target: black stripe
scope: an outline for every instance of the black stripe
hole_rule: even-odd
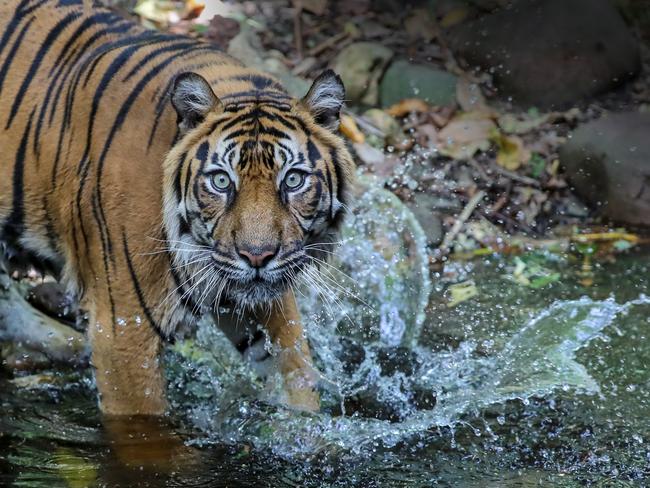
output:
[[[175,172],[174,183],[174,192],[176,199],[177,203],[181,203],[180,202],[182,198],[181,187],[181,172],[182,166],[187,157],[187,151],[180,156]]]
[[[113,258],[112,251],[112,242],[109,229],[106,223],[106,218],[102,202],[102,181],[103,169],[106,157],[111,147],[114,138],[117,132],[122,126],[131,108],[137,97],[141,94],[148,83],[167,66],[176,59],[187,53],[197,49],[202,49],[202,46],[195,46],[186,51],[182,51],[175,53],[154,67],[138,82],[122,105],[115,119],[110,132],[106,140],[101,154],[97,163],[97,169],[96,184],[95,188],[99,212],[99,216],[95,218],[100,231],[106,234],[106,246],[103,251]]]
[[[3,51],[9,44],[9,40],[22,20],[26,17],[33,11],[40,7],[47,0],[43,0],[31,8],[25,9],[30,0],[22,0],[16,8],[16,12],[9,23],[6,26],[1,39],[0,40],[0,55],[2,55]]]
[[[276,81],[264,75],[258,74],[249,74],[247,75],[238,75],[226,78],[224,81],[240,81],[249,82],[257,89],[255,90],[263,91],[269,88],[272,88],[277,91],[284,92],[284,88]]]
[[[73,12],[57,23],[48,34],[41,44],[41,46],[34,59],[18,91],[15,96],[5,128],[5,130],[9,129],[14,119],[30,85],[35,76],[37,71],[49,49],[53,46],[57,39],[68,25],[81,15],[77,12]]]
[[[72,59],[73,53],[63,61],[63,66],[67,66],[67,71],[61,80],[55,94],[54,98],[55,102],[52,106],[49,117],[49,124],[52,124],[58,101],[65,99],[60,96],[62,91],[66,85],[66,81],[73,72],[77,64],[84,55],[88,55],[91,46],[98,40],[110,34],[124,34],[136,26],[130,22],[124,21],[104,30],[96,32],[80,46],[76,53],[75,60]],[[55,77],[52,84],[56,83],[60,72]],[[78,72],[77,79],[81,76]],[[70,86],[74,86],[73,82]]]
[[[338,153],[335,148],[331,148],[330,153],[332,164],[334,168],[337,180],[336,185],[336,198],[343,204],[347,203],[344,198],[345,190],[345,183],[340,162],[338,158]]]
[[[310,137],[307,143],[308,154],[308,158],[310,162],[312,167],[314,167],[318,161],[322,159],[322,156],[316,145],[314,143]]]
[[[3,86],[6,76],[18,50],[27,31],[30,26],[35,19],[33,16],[23,27],[19,34],[10,51],[7,55],[1,68],[0,69],[0,93],[2,93]]]
[[[105,24],[110,21],[118,21],[119,17],[113,13],[104,11],[93,15],[84,19],[83,21],[71,35],[66,43],[60,51],[59,55],[52,65],[49,74],[50,78],[53,75],[54,71],[60,68],[64,57],[69,50],[87,30],[100,24]]]
[[[146,44],[137,44],[129,46],[120,53],[111,63],[100,80],[99,84],[95,87],[94,94],[89,117],[88,127],[86,133],[86,145],[78,168],[78,172],[83,171],[83,163],[89,161],[88,157],[93,137],[93,131],[99,108],[99,105],[108,86],[115,77],[121,68],[126,64],[136,51],[148,45]]]
[[[48,207],[47,194],[45,194],[42,199],[42,204],[44,212],[45,218],[45,227],[46,235],[48,242],[49,246],[53,252],[58,253],[58,242],[57,233],[54,227],[53,222],[48,211]]]
[[[176,37],[160,33],[154,33],[150,31],[145,31],[137,34],[131,37],[120,38],[114,42],[107,44],[101,47],[90,57],[88,62],[83,68],[84,70],[88,68],[82,87],[86,87],[95,70],[104,56],[117,49],[124,47],[133,48],[137,46],[140,47],[172,40]]]
[[[115,330],[116,320],[115,305],[113,296],[109,265],[109,255],[106,248],[104,229],[100,226],[100,236],[102,243],[102,255],[106,281],[107,285],[112,318],[112,325],[113,331]],[[91,197],[92,212],[95,219],[98,220],[99,216],[98,202],[95,194]]]
[[[200,144],[200,145],[196,152],[195,157],[197,159],[201,162],[201,166],[203,166],[207,160],[208,158],[209,146],[209,142],[205,141]]]
[[[130,252],[128,246],[126,235],[123,229],[123,241],[124,253],[134,289],[138,298],[139,303],[152,327],[163,341],[166,342],[168,338],[167,337],[162,330],[159,325],[154,319],[150,309],[147,304],[133,265]]]
[[[27,125],[16,153],[14,165],[12,188],[12,210],[4,226],[3,234],[3,238],[11,238],[11,240],[18,241],[24,231],[24,183],[25,159],[29,134],[31,130],[35,108],[34,108],[29,117]]]
[[[255,118],[257,113],[256,109],[254,109],[244,113],[244,114],[240,115],[226,123],[221,129],[224,132],[239,124],[243,124],[247,121]]]
[[[274,104],[278,104],[284,106],[290,106],[286,103],[279,103],[282,101],[290,101],[291,97],[284,92],[272,91],[246,90],[247,91],[232,92],[224,95],[222,99],[228,100],[233,99],[237,99],[249,97],[252,102]],[[242,100],[237,100],[231,103],[237,104],[246,103]],[[224,81],[219,79],[213,81],[212,84],[218,84]]]
[[[96,32],[83,44],[73,49],[65,59],[63,59],[60,65],[55,67],[56,71],[48,89],[38,119],[34,140],[37,157],[39,156],[38,144],[40,144],[42,127],[47,109],[50,105],[50,101],[54,101],[51,105],[48,124],[51,127],[59,102],[63,100],[61,94],[65,86],[67,80],[73,72],[78,62],[88,51],[90,46],[99,39],[111,33],[123,33],[132,28],[132,24],[127,21],[115,24],[112,28]],[[57,156],[54,162],[54,169],[53,174],[55,174],[58,167],[60,152],[60,148],[64,131],[60,129],[59,139],[57,147]],[[62,121],[61,128],[66,128],[66,123]]]
[[[134,76],[146,66],[146,64],[160,55],[168,52],[182,50],[197,45],[196,41],[192,41],[183,43],[177,42],[180,40],[176,40],[173,44],[157,48],[146,54],[131,70],[123,79],[122,82],[126,82]]]
[[[332,177],[330,169],[328,165],[325,165],[326,183],[329,194],[330,202],[329,200],[330,217],[333,217],[333,203],[334,199],[333,190],[333,186]]]

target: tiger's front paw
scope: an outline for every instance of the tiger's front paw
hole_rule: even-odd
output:
[[[315,413],[320,412],[320,396],[318,392],[312,388],[292,388],[287,390],[287,402],[290,407],[297,410]]]

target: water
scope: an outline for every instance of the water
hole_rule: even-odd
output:
[[[345,293],[330,280],[322,282],[323,299],[310,287],[300,297],[321,376],[322,414],[296,413],[280,406],[276,382],[262,383],[218,330],[203,323],[194,339],[180,343],[167,353],[171,397],[176,414],[169,424],[132,421],[103,426],[94,401],[95,390],[87,372],[56,372],[28,388],[0,378],[0,486],[410,486],[645,486],[650,478],[650,300],[647,255],[631,253],[594,268],[594,285],[588,288],[579,285],[579,265],[564,257],[549,260],[547,265],[563,273],[562,279],[536,291],[509,280],[513,259],[496,257],[446,267],[446,273],[429,281],[420,230],[399,205],[381,193],[367,192],[361,197],[381,208],[383,219],[361,210],[343,237],[339,266],[346,275],[332,275],[349,293]],[[473,279],[479,294],[453,308],[447,307],[443,295],[449,284]],[[371,238],[359,241],[355,237],[360,229]]]

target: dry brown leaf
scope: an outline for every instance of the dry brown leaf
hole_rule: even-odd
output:
[[[431,110],[431,108],[424,100],[415,98],[405,99],[396,104],[393,105],[386,110],[388,114],[394,117],[403,117],[407,115],[412,112],[427,112]]]
[[[509,171],[514,171],[529,161],[532,155],[530,151],[525,147],[522,139],[514,135],[499,134],[495,139],[495,141],[499,148],[496,160],[497,164]]]
[[[203,1],[191,0],[186,0],[185,7],[183,17],[184,20],[192,20],[198,18],[201,14],[205,8],[205,4]]]
[[[354,119],[350,115],[343,114],[340,118],[340,130],[342,134],[354,143],[365,143],[365,138],[364,134],[360,131]]]
[[[478,150],[485,151],[489,149],[496,126],[493,120],[483,112],[469,112],[457,115],[439,132],[438,137],[440,145],[438,149],[440,154],[456,159],[462,160],[471,158]]]

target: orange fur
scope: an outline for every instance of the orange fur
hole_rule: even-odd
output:
[[[102,411],[114,414],[160,414],[165,410],[164,387],[158,355],[165,338],[171,335],[180,322],[188,322],[226,298],[254,314],[271,304],[272,312],[267,324],[272,340],[284,348],[301,350],[300,358],[292,353],[279,369],[288,374],[309,369],[309,357],[290,288],[294,279],[287,274],[277,283],[262,286],[237,280],[254,272],[242,262],[243,250],[275,249],[278,263],[284,250],[292,246],[304,259],[294,269],[311,259],[303,244],[332,241],[353,173],[351,156],[322,114],[331,114],[337,79],[325,76],[302,101],[289,98],[275,80],[246,67],[207,44],[195,40],[150,32],[84,0],[0,0],[0,238],[10,259],[24,256],[55,271],[89,314],[89,331]],[[237,146],[237,160],[230,158],[236,181],[226,197],[215,190],[204,166],[221,155],[224,136]],[[212,94],[183,92],[179,100],[193,109],[212,100],[202,116],[179,122],[170,100],[181,72],[201,75],[187,80],[191,91],[201,79],[207,80]],[[283,176],[302,157],[310,172],[301,193],[288,191]],[[236,280],[215,268],[201,271],[216,251],[223,253],[221,268],[238,267]],[[296,404],[314,408],[315,398],[310,386],[289,395]],[[278,149],[281,142],[290,145],[289,154]]]

